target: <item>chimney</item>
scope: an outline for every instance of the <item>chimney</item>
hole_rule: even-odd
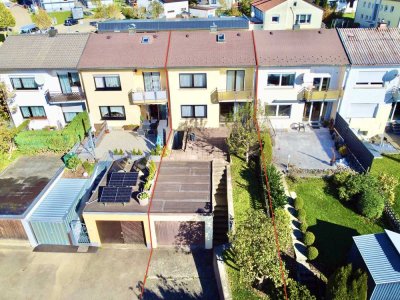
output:
[[[387,25],[387,24],[383,18],[381,21],[377,23],[377,29],[379,30],[383,30],[388,28]]]
[[[57,35],[58,31],[58,30],[53,27],[51,27],[48,32],[48,36],[51,37],[53,37]]]

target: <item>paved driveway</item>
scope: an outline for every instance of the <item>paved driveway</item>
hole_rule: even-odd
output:
[[[33,23],[30,15],[27,9],[26,9],[21,6],[17,5],[13,5],[10,9],[10,10],[12,14],[15,18],[16,22],[16,27],[15,25],[14,30],[19,32],[20,28],[25,25]]]
[[[95,253],[62,253],[34,252],[30,249],[21,247],[4,247],[0,247],[0,281],[1,299],[138,299],[139,291],[137,287],[143,278],[150,250],[144,249],[116,249],[106,248],[100,249]],[[155,249],[146,286],[145,299],[218,299],[214,276],[212,271],[211,252],[203,252],[196,254],[177,253],[172,249]]]

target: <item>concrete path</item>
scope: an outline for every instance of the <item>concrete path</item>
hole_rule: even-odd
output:
[[[0,281],[1,299],[138,299],[139,291],[138,287],[143,279],[150,251],[146,249],[112,249],[108,248],[100,249],[95,253],[64,253],[34,252],[29,248],[0,246]],[[217,291],[211,264],[211,252],[201,252],[195,255],[176,252],[172,249],[155,249],[146,286],[146,299],[160,299],[160,294],[166,299],[217,299]]]
[[[16,25],[13,30],[19,32],[20,28],[21,27],[28,24],[32,24],[33,23],[30,15],[27,9],[24,9],[22,6],[18,5],[13,5],[10,9],[11,12],[15,18],[16,22]]]

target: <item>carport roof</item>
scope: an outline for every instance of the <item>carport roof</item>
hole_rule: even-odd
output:
[[[51,156],[37,156],[33,157],[23,157],[19,159],[2,173],[0,177],[0,215],[4,215],[19,216],[24,214],[37,197],[51,180],[58,170],[62,165],[61,161],[59,157]]]
[[[151,213],[210,213],[212,209],[211,202],[211,162],[201,161],[164,161],[161,166],[156,185],[152,202]],[[105,205],[97,201],[98,195],[97,189],[83,211],[86,212],[139,213],[147,213],[149,206],[140,206],[133,198],[128,204],[122,205],[118,203]],[[107,182],[107,177],[105,174],[99,186],[105,186]]]

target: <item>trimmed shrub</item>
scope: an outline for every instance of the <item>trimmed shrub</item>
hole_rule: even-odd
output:
[[[315,235],[311,232],[306,232],[304,235],[304,236],[303,240],[305,245],[307,246],[311,246],[315,241]]]
[[[318,256],[319,254],[318,249],[313,246],[309,247],[308,246],[307,252],[307,256],[308,260],[313,261],[311,260],[315,260]]]
[[[298,197],[294,200],[294,206],[296,210],[302,209],[304,205],[304,202],[302,198]]]
[[[75,155],[73,156],[72,156],[66,161],[65,166],[69,169],[74,170],[78,169],[76,168],[81,164],[81,160]]]
[[[268,131],[264,131],[266,132],[263,132],[261,137],[263,145],[263,152],[264,158],[266,163],[269,164],[272,162],[272,142],[271,137]]]
[[[274,210],[278,208],[284,207],[287,202],[287,197],[284,190],[281,179],[282,175],[281,174],[274,165],[271,164],[267,166],[267,171],[268,179],[270,190],[272,202],[272,205]]]
[[[306,219],[306,213],[304,209],[299,209],[298,212],[297,217],[300,222],[304,222]]]
[[[83,167],[90,177],[91,174],[92,176],[95,167],[95,163],[92,163],[88,161],[84,161],[82,164]]]
[[[303,221],[300,225],[300,230],[303,234],[306,233],[307,229],[308,229],[308,225],[306,221]]]
[[[369,188],[363,191],[357,204],[358,209],[360,213],[361,214],[366,217],[373,219],[379,218],[382,214],[384,209],[384,203],[385,201],[381,194],[375,190]]]

